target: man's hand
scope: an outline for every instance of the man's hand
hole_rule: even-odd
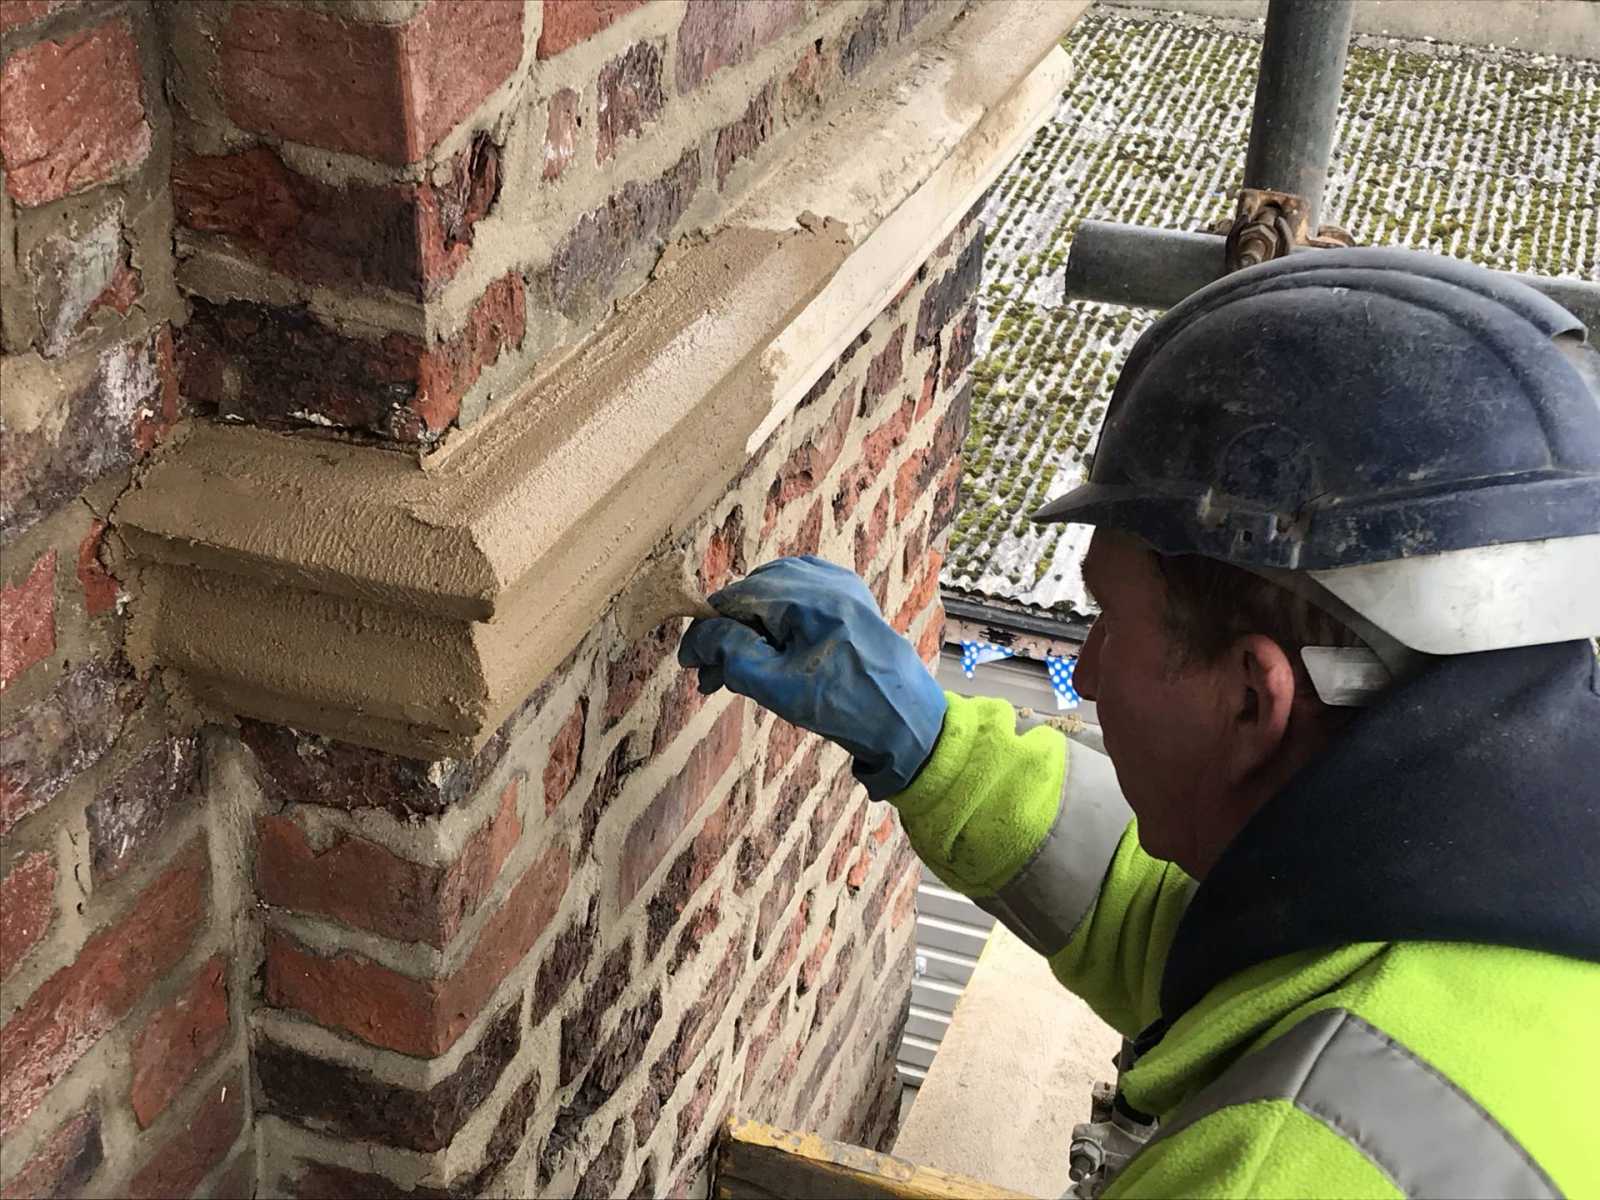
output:
[[[750,698],[787,720],[837,742],[855,757],[854,773],[876,801],[905,790],[930,755],[941,730],[947,700],[910,644],[884,621],[870,592],[854,572],[813,557],[779,559],[757,568],[748,577],[709,597],[720,618],[696,620],[686,632],[679,650],[679,664],[700,669],[699,689],[707,695],[723,687]]]

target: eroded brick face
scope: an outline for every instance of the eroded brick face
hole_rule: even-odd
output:
[[[687,5],[684,18],[678,32],[677,87],[680,93],[690,92],[724,68],[738,64],[804,19],[804,7],[801,0],[765,0],[755,4],[711,0]]]
[[[639,42],[601,69],[597,84],[597,161],[603,163],[617,152],[618,144],[628,138],[637,136],[661,115],[665,101],[662,85],[662,55],[659,46],[651,42]]]
[[[7,99],[0,117],[0,159],[5,167],[7,193],[22,205],[36,206],[105,182],[139,165],[150,151],[151,131],[145,112],[137,50],[128,21],[114,20],[55,41],[43,41],[12,54],[0,69],[0,90]]]

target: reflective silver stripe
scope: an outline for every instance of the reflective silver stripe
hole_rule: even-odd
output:
[[[1181,1107],[1146,1147],[1145,1152],[1222,1109],[1264,1100],[1288,1100],[1366,1155],[1407,1197],[1560,1197],[1555,1184],[1516,1140],[1475,1101],[1441,1073],[1370,1024],[1341,1008],[1314,1014],[1259,1051],[1247,1055]]]
[[[1001,921],[1033,949],[1048,956],[1062,950],[1095,900],[1111,859],[1131,817],[1108,757],[1075,743],[1067,748],[1062,796],[1053,825],[1028,863],[993,897],[974,898],[978,905]]]

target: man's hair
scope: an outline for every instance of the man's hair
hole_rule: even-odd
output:
[[[1251,634],[1266,635],[1278,643],[1289,657],[1301,687],[1312,687],[1299,652],[1306,646],[1363,646],[1361,639],[1340,621],[1302,597],[1238,567],[1200,555],[1163,555],[1152,553],[1166,584],[1165,621],[1179,657],[1174,668],[1193,662],[1215,662],[1237,638]]]

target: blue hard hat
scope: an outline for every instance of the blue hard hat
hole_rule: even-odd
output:
[[[1559,305],[1522,284],[1466,263],[1430,254],[1363,248],[1301,253],[1228,275],[1168,310],[1137,342],[1117,382],[1087,481],[1040,510],[1034,520],[1089,523],[1132,533],[1160,552],[1202,554],[1250,569],[1324,571],[1511,543],[1537,543],[1600,533],[1600,404],[1593,386],[1595,351],[1584,345],[1584,325]]]

